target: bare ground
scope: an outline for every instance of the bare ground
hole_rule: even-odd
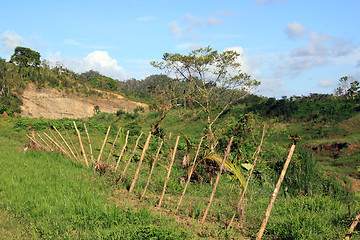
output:
[[[23,104],[21,107],[22,117],[39,118],[41,117],[50,119],[73,118],[73,119],[90,117],[94,115],[94,107],[98,105],[101,112],[112,113],[116,113],[118,110],[122,110],[126,112],[130,112],[139,107],[143,107],[147,111],[149,106],[147,104],[126,100],[123,96],[112,93],[107,93],[113,95],[112,99],[91,99],[78,97],[74,94],[70,94],[56,90],[51,88],[37,89],[35,85],[31,84],[27,86],[22,95]]]

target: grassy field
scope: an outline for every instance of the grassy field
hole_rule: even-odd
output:
[[[345,180],[341,177],[336,179],[320,170],[325,166],[336,167],[329,161],[314,161],[309,153],[300,149],[309,145],[316,146],[332,143],[331,140],[315,138],[315,127],[311,125],[274,123],[271,132],[264,145],[258,169],[249,186],[242,228],[237,215],[235,227],[227,230],[227,225],[239,198],[240,186],[228,172],[222,176],[208,217],[203,227],[200,222],[213,187],[209,182],[195,181],[191,182],[178,215],[174,214],[177,203],[183,189],[183,180],[187,172],[181,165],[185,142],[182,138],[162,207],[156,207],[165,179],[169,162],[168,154],[171,148],[167,147],[163,154],[163,159],[157,165],[147,193],[141,202],[139,198],[145,186],[152,161],[151,157],[146,157],[133,193],[128,192],[140,155],[139,150],[122,180],[115,184],[118,173],[109,171],[101,177],[83,164],[77,164],[71,159],[60,154],[29,150],[24,153],[24,147],[28,140],[24,134],[29,132],[26,127],[30,125],[38,132],[47,131],[45,126],[62,122],[69,129],[72,121],[66,119],[54,121],[42,119],[23,119],[1,118],[0,123],[0,166],[2,166],[0,193],[0,238],[7,239],[189,239],[197,238],[211,239],[253,239],[256,235],[278,177],[283,161],[287,154],[289,141],[287,137],[289,132],[298,132],[304,137],[295,154],[277,199],[266,230],[264,239],[340,239],[344,237],[350,222],[350,218],[354,216],[359,206],[359,196],[353,192],[349,192],[347,200],[347,191],[342,184]],[[133,126],[129,143],[131,150],[139,131],[146,133],[157,117],[156,113],[145,113],[138,116],[118,116],[102,114],[93,117],[87,122],[94,149],[94,156],[98,154],[108,126],[112,126],[104,152],[106,158],[118,128]],[[193,139],[198,139],[204,125],[199,119],[193,123],[195,131],[191,131],[189,118],[197,118],[190,112],[185,116],[176,111],[170,113],[162,127],[176,136],[182,131]],[[351,134],[343,136],[348,143],[355,144],[357,140]],[[150,152],[155,152],[158,142],[154,140],[151,144]],[[339,130],[329,134],[336,136],[344,129],[339,125]],[[323,151],[315,154],[314,159],[320,158]],[[76,140],[75,132],[69,130],[69,134]],[[117,149],[112,157],[118,156],[121,149]],[[353,165],[357,164],[350,155],[349,160]],[[77,125],[81,128],[82,121],[77,120]],[[242,172],[245,178],[248,172],[243,169]],[[121,162],[120,169],[124,168],[125,162]],[[140,141],[143,145],[145,137]],[[355,232],[354,239],[359,236]]]

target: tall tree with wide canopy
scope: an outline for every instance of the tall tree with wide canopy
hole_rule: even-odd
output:
[[[213,125],[221,115],[233,102],[236,98],[243,97],[249,93],[252,88],[258,86],[260,82],[251,78],[248,74],[241,72],[241,65],[238,61],[239,53],[229,50],[220,53],[209,46],[207,47],[198,49],[191,52],[187,55],[166,53],[163,56],[162,61],[152,61],[151,65],[162,70],[166,70],[168,74],[174,74],[180,80],[189,82],[190,86],[187,92],[193,101],[199,105],[202,110],[206,115],[208,128],[207,136],[210,148],[213,153],[217,144],[213,129]]]
[[[29,48],[23,47],[18,46],[17,48],[16,46],[14,53],[11,57],[10,63],[14,63],[20,66],[21,67],[35,67],[39,66],[41,62],[40,59],[40,53],[37,52]]]

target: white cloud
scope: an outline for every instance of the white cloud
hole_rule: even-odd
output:
[[[2,52],[7,52],[5,53],[12,51],[18,46],[25,44],[25,42],[23,38],[19,35],[13,31],[6,31],[1,35],[0,40],[1,48]]]
[[[174,37],[180,38],[191,39],[196,39],[199,28],[204,27],[209,27],[218,26],[223,24],[221,17],[230,15],[231,14],[230,10],[225,10],[227,11],[219,12],[213,16],[207,18],[195,17],[190,14],[185,14],[181,19],[181,21],[172,21],[172,22],[168,24],[168,28]]]
[[[81,46],[82,44],[77,41],[73,39],[65,39],[64,42],[64,44],[69,45],[77,46]]]
[[[284,31],[287,36],[292,39],[294,39],[302,37],[307,30],[301,23],[297,22],[293,22],[288,24]]]
[[[178,21],[174,21],[168,24],[168,28],[172,34],[173,36],[178,37],[182,37],[183,35],[181,28],[179,26]]]
[[[180,50],[192,51],[200,48],[204,46],[203,45],[198,43],[186,43],[184,44],[180,44],[175,47]]]
[[[120,80],[128,79],[130,77],[121,66],[119,66],[116,60],[111,58],[106,51],[94,51],[83,58],[67,58],[69,57],[61,58],[60,52],[49,56],[49,60],[53,62],[59,62],[69,69],[78,73],[82,73],[89,70],[93,70],[97,71],[106,76],[114,78]]]
[[[338,83],[331,79],[322,79],[324,80],[320,80],[318,83],[318,86],[324,88],[335,88],[337,84]]]

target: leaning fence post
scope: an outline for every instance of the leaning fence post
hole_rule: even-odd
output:
[[[85,123],[84,122],[84,127],[87,137],[89,146],[91,161],[94,166],[95,162],[94,160],[92,148],[89,134]]]
[[[62,127],[64,130],[70,142],[71,143],[74,150],[78,159],[80,159],[80,156],[74,144],[67,131],[63,124],[61,122]]]
[[[178,136],[176,140],[175,146],[172,152],[172,156],[168,171],[167,176],[165,180],[164,186],[163,189],[161,196],[159,200],[158,207],[161,207],[162,201],[164,197],[166,189],[167,184],[170,177],[171,170],[174,162],[175,157],[178,144],[180,136]]]
[[[286,172],[292,157],[296,144],[296,142],[294,141],[291,147],[289,154],[285,163],[282,171],[280,175],[276,186],[272,195],[272,197],[269,204],[263,220],[259,231],[257,235],[256,240],[260,240],[261,239],[267,224],[271,211],[277,196],[278,192],[280,188]]]
[[[127,134],[125,140],[125,142],[119,157],[115,167],[115,170],[116,172],[119,165],[121,159],[126,148],[128,141],[129,131],[128,129]]]
[[[77,133],[81,149],[81,151],[83,155],[87,168],[89,168],[89,165],[87,159],[86,154],[84,150],[82,142],[80,133],[76,125],[75,121],[73,121],[74,126]]]
[[[151,137],[151,133],[150,131],[144,146],[143,149],[138,165],[136,170],[135,173],[132,183],[130,187],[129,192],[132,192],[133,188],[134,189],[139,173],[142,163],[143,160],[147,149],[148,148]]]
[[[61,134],[54,125],[53,127],[63,141],[67,147],[70,151],[75,160],[78,161],[74,153],[66,141]]]
[[[233,137],[232,136],[227,146],[227,148],[221,164],[220,169],[217,176],[214,186],[213,190],[210,197],[209,202],[206,209],[205,210],[201,223],[202,224],[205,222],[206,218],[207,215],[211,206],[216,190],[218,184],[220,179],[220,177],[226,161],[230,153],[231,147],[233,141]]]
[[[191,177],[193,173],[195,166],[198,154],[204,137],[202,137],[199,144],[196,154],[194,158],[194,159],[190,172],[188,176],[187,181],[184,188],[181,196],[179,202],[175,211],[175,214],[177,214],[182,201],[183,197],[184,196],[191,179]]]
[[[39,133],[37,133],[38,137],[43,141],[50,150],[50,151],[54,151],[53,150],[47,142],[43,139]]]
[[[164,141],[163,139],[159,145],[154,161],[153,161],[151,169],[149,175],[147,182],[147,183],[140,198],[141,201],[142,199],[145,195],[147,189],[149,185],[152,174],[157,160],[162,146]]]
[[[108,136],[111,126],[109,126],[105,137],[103,143],[99,154],[97,160],[97,165],[99,164],[102,154],[105,144],[106,144],[106,139],[107,141]]]
[[[108,163],[112,153],[113,153],[115,146],[117,140],[120,132],[121,131],[121,127],[120,126],[116,136],[111,148],[111,149],[107,158],[106,162]]]
[[[350,238],[355,229],[355,228],[360,220],[360,211],[356,216],[354,220],[351,221],[353,221],[348,231],[348,235],[347,233],[345,239],[348,240],[350,240]]]
[[[126,171],[134,155],[138,145],[138,143],[143,133],[142,131],[141,133],[137,139],[133,150],[132,154],[129,159],[124,169],[121,174],[120,179],[119,177],[118,181],[123,177],[124,177]]]
[[[234,220],[237,213],[237,212],[242,205],[242,203],[245,197],[248,185],[250,180],[258,158],[259,152],[260,154],[262,144],[263,142],[265,131],[265,124],[263,127],[263,131],[261,141],[259,146],[257,149],[255,158],[251,169],[245,185],[240,199],[236,208],[235,209],[234,213],[230,222],[228,226],[228,230],[230,228]]]

